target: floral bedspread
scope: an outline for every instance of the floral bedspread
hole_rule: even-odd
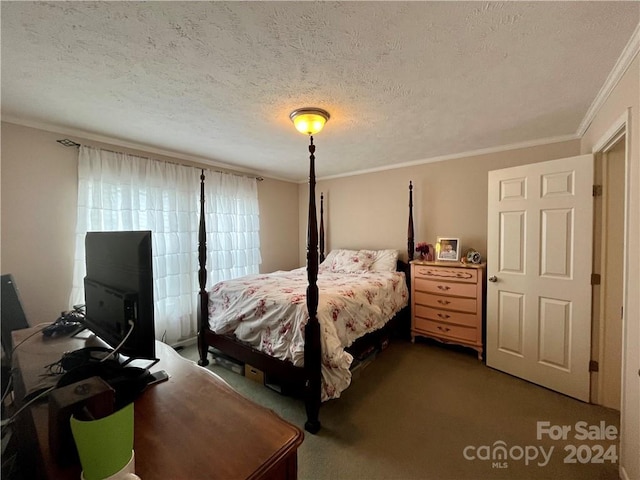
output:
[[[209,297],[209,325],[214,332],[220,334],[235,333],[237,338],[252,345],[259,350],[281,359],[290,361],[297,366],[304,366],[304,329],[309,317],[306,304],[307,275],[305,267],[290,271],[280,271],[268,274],[252,275],[218,283],[211,289]],[[383,326],[400,310],[408,304],[408,291],[403,272],[391,272],[333,273],[324,271],[318,275],[319,302],[317,315],[321,331],[322,363],[322,401],[338,397],[351,383],[350,367],[353,357],[343,349],[349,346],[358,338]]]

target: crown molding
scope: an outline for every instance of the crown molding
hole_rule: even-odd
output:
[[[639,22],[632,35],[602,87],[589,108],[578,128],[576,135],[580,138],[585,134],[591,123],[602,106],[608,98],[635,58],[640,50],[640,24]]]
[[[280,178],[272,175],[227,164],[196,156],[187,155],[182,153],[160,149],[146,145],[129,142],[76,129],[57,126],[41,122],[37,122],[6,115],[2,115],[2,122],[9,123],[42,130],[67,136],[76,137],[77,140],[86,140],[133,150],[144,153],[150,153],[224,169],[233,172],[248,174],[285,182],[303,184],[308,182],[307,178],[296,181],[289,178]],[[579,139],[579,135],[572,134],[562,136],[552,137],[482,149],[468,151],[380,167],[324,177],[318,177],[316,181],[323,181],[416,166],[431,163],[502,152]]]
[[[295,184],[295,180],[275,177],[273,175],[233,165],[215,161],[207,158],[182,153],[127,141],[72,128],[63,127],[46,123],[29,120],[9,115],[2,115],[1,121],[5,123],[9,123],[50,132],[66,136],[76,137],[77,143],[83,143],[82,140],[133,150],[145,154],[153,154],[194,163],[210,167],[222,169],[231,173],[237,173],[287,182]]]
[[[504,145],[446,155],[380,167],[369,169],[356,171],[343,174],[321,177],[317,178],[317,181],[323,181],[347,177],[373,173],[409,167],[413,167],[425,164],[476,156],[526,148],[581,139],[575,134],[544,138],[525,142]],[[306,180],[297,182],[301,184],[306,182]]]

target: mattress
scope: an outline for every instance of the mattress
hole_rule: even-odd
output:
[[[233,334],[240,340],[265,353],[298,366],[304,366],[304,330],[309,318],[306,302],[307,275],[305,267],[294,270],[252,275],[217,283],[209,293],[209,327],[216,334]],[[407,306],[409,294],[403,272],[373,272],[341,273],[322,270],[318,275],[319,301],[317,315],[321,331],[322,363],[322,401],[338,397],[351,383],[350,366],[354,358],[344,349],[362,336],[381,328],[403,308]]]

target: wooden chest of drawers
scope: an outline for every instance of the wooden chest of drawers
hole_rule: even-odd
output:
[[[433,338],[446,343],[453,343],[466,346],[477,350],[479,359],[482,359],[483,347],[482,337],[484,277],[485,273],[484,264],[478,265],[456,263],[413,261],[411,265],[411,337],[414,342],[416,336]]]

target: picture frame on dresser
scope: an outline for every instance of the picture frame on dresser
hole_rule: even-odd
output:
[[[452,261],[456,262],[460,260],[460,239],[455,237],[437,237],[436,254],[436,261]]]

